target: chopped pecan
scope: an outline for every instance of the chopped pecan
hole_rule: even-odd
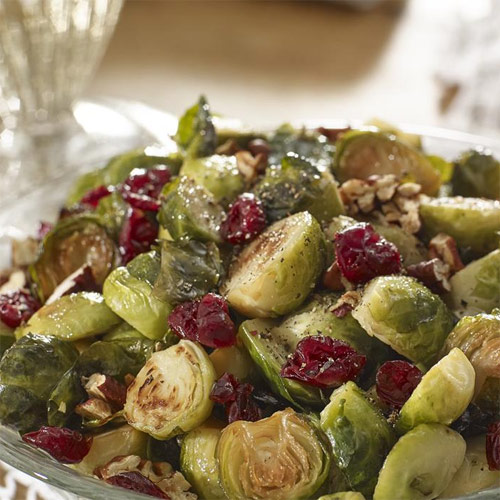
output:
[[[217,154],[229,156],[235,155],[238,151],[241,151],[241,147],[238,144],[234,139],[229,139],[217,147],[215,151]]]
[[[268,156],[271,152],[271,148],[266,140],[257,138],[249,142],[247,147],[250,152],[255,156],[262,154],[265,158],[267,163]]]
[[[429,258],[438,258],[448,265],[453,273],[463,269],[464,265],[460,258],[454,238],[444,233],[439,233],[429,242]]]
[[[451,273],[449,265],[437,258],[433,258],[433,259],[408,266],[406,270],[409,275],[416,278],[429,288],[436,293],[443,293],[451,290],[449,279]]]
[[[345,133],[352,129],[350,127],[336,128],[320,127],[317,129],[319,133],[327,137],[327,138],[330,142],[334,142],[338,139]]]
[[[12,249],[12,267],[19,268],[26,267],[35,261],[39,250],[40,242],[37,238],[29,237],[23,240],[11,239]]]
[[[135,378],[135,376],[129,373],[125,375],[124,379],[125,385],[127,388],[134,382]]]
[[[360,293],[354,290],[352,290],[343,294],[337,301],[333,306],[330,311],[338,317],[341,318],[345,316],[357,306],[361,298]]]
[[[0,290],[0,294],[16,291],[26,287],[26,276],[24,271],[20,270],[11,270],[5,276],[5,280],[1,283]]]
[[[113,416],[113,411],[110,404],[103,400],[98,398],[90,398],[90,399],[76,406],[75,413],[87,419],[92,420],[104,420],[108,419]]]
[[[85,381],[84,386],[85,390],[91,398],[98,398],[120,409],[124,407],[127,389],[125,385],[120,383],[112,377],[98,373],[94,373]]]
[[[322,279],[323,285],[327,288],[331,290],[336,291],[344,290],[344,284],[342,280],[342,275],[337,263],[336,259],[329,268],[325,272]]]
[[[263,153],[259,153],[254,157],[249,151],[240,151],[235,154],[237,162],[238,169],[247,181],[251,182],[256,178],[258,174],[264,171],[267,165],[267,155]]]

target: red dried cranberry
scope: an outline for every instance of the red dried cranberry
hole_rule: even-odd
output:
[[[40,303],[26,290],[17,290],[0,295],[0,320],[6,325],[11,328],[16,328],[29,319],[40,307]]]
[[[135,208],[129,208],[119,236],[119,247],[122,258],[122,262],[125,264],[141,253],[148,251],[150,247],[157,238],[158,230],[157,224],[153,221],[149,219],[143,211]]]
[[[233,375],[228,373],[224,373],[214,384],[211,391],[210,395],[210,399],[215,402],[220,404],[224,404],[235,401],[236,397],[236,391],[239,386],[239,383]]]
[[[31,432],[23,435],[22,439],[26,442],[49,453],[53,457],[61,463],[70,464],[80,462],[89,452],[92,442],[92,438],[70,429],[57,427],[49,427],[43,426],[37,431]]]
[[[398,360],[384,362],[379,369],[376,376],[376,390],[379,397],[382,401],[390,407],[399,410],[408,399],[422,378],[422,373],[416,366],[406,361]]]
[[[489,424],[488,431],[486,437],[486,452],[488,464],[491,471],[500,470],[500,421]]]
[[[362,284],[377,276],[395,274],[401,272],[401,256],[396,246],[376,233],[370,224],[360,223],[336,233],[335,238],[335,248],[338,266],[346,279],[356,284]]]
[[[89,191],[84,195],[80,201],[81,204],[89,206],[93,208],[96,208],[100,200],[105,197],[111,194],[112,190],[108,186],[101,185]]]
[[[223,239],[233,245],[245,243],[250,241],[266,228],[266,216],[261,202],[255,198],[252,194],[243,194],[232,204],[226,217],[221,226],[221,232]]]
[[[168,317],[168,323],[173,332],[180,338],[194,341],[198,341],[198,331],[196,317],[198,309],[199,301],[190,301],[179,304],[175,307]]]
[[[366,357],[360,354],[348,344],[342,341],[321,335],[317,335],[304,338],[299,342],[294,353],[288,359],[281,369],[281,376],[300,381],[307,384],[323,388],[336,387],[350,380],[354,380],[359,374],[366,362]]]
[[[52,223],[44,221],[39,222],[38,233],[38,239],[40,240],[44,238],[52,229],[54,226]]]
[[[160,206],[159,197],[162,189],[165,184],[170,181],[171,175],[170,170],[165,165],[160,165],[149,169],[135,169],[123,184],[120,191],[125,201],[135,208],[150,211],[158,211]]]
[[[261,410],[252,396],[254,388],[251,384],[245,383],[246,384],[241,384],[237,387],[235,400],[226,405],[226,412],[229,423],[239,420],[252,421],[256,421],[262,418]]]
[[[130,472],[124,472],[110,477],[106,479],[107,483],[112,485],[121,487],[125,489],[152,496],[157,498],[170,500],[170,497],[160,489],[157,485],[137,471],[132,471]]]

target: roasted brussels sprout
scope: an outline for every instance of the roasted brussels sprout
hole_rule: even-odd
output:
[[[167,319],[172,309],[169,303],[159,298],[152,293],[154,284],[160,272],[160,258],[156,250],[138,255],[125,267],[119,267],[110,274],[104,283],[103,290],[103,295],[107,305],[112,311],[147,337],[156,340],[162,338],[168,331]]]
[[[396,423],[396,430],[402,434],[422,423],[437,423],[448,425],[457,419],[464,412],[471,401],[474,393],[475,375],[474,368],[465,355],[460,349],[454,348],[425,374],[409,398],[400,410],[399,417]]]
[[[227,426],[222,432],[216,452],[219,463],[221,483],[227,497],[236,500],[245,500],[249,498],[280,500],[310,499],[328,477],[330,462],[327,446],[321,435],[307,419],[290,409],[274,413],[271,417],[254,422],[236,421]]]
[[[391,135],[395,136],[398,140],[412,147],[417,150],[422,150],[422,141],[420,135],[404,132],[393,124],[380,119],[376,117],[367,121],[365,125],[372,127],[376,127],[380,132]]]
[[[224,500],[227,498],[220,484],[218,461],[216,457],[216,448],[220,438],[221,432],[223,426],[214,421],[206,423],[188,433],[182,440],[181,457],[181,471],[200,497],[200,498],[214,500]]]
[[[31,431],[38,430],[46,421],[45,402],[39,398],[31,391],[20,386],[0,384],[0,423],[16,428],[22,434]]]
[[[63,296],[51,303],[43,306],[31,317],[26,325],[15,332],[18,337],[31,333],[54,336],[64,340],[77,340],[105,333],[122,321],[106,304],[102,295],[92,292],[79,292]]]
[[[5,325],[0,321],[0,360],[4,353],[15,341],[15,336],[13,330]]]
[[[212,364],[205,351],[199,344],[186,340],[181,340],[178,344],[153,354],[145,364],[128,390],[125,408],[125,415],[128,423],[137,429],[147,433],[157,439],[167,439],[176,435],[190,431],[205,421],[211,413],[213,402],[208,398],[216,376]]]
[[[218,379],[225,373],[229,373],[233,375],[240,381],[252,380],[256,377],[254,372],[255,368],[251,358],[245,348],[239,345],[236,345],[227,347],[214,349],[209,356],[211,360]]]
[[[163,192],[164,200],[159,212],[158,219],[162,227],[168,230],[169,234],[174,241],[184,238],[191,238],[204,241],[220,242],[220,226],[224,217],[224,212],[221,206],[216,202],[214,197],[204,188],[194,182],[190,177],[180,177],[165,186]]]
[[[435,359],[453,325],[452,317],[446,306],[438,296],[433,294],[429,289],[412,278],[404,276],[384,276],[373,279],[366,288],[359,304],[352,313],[367,333],[378,338],[383,342],[389,345],[396,351],[416,363],[421,363],[427,366],[431,364]]]
[[[482,150],[474,150],[463,153],[454,164],[454,171],[452,179],[453,194],[469,197],[500,199],[500,163],[490,152]]]
[[[428,199],[423,201],[420,206],[420,215],[422,222],[422,229],[425,236],[430,239],[439,233],[444,233],[453,237],[460,249],[467,249],[476,257],[482,256],[498,248],[500,239],[499,235],[500,227],[500,201],[487,200],[476,198],[465,198],[458,196]]]
[[[30,275],[42,302],[46,300],[63,280],[85,264],[90,265],[94,278],[98,284],[102,284],[106,277],[116,264],[118,253],[114,243],[100,223],[98,217],[91,215],[83,215],[62,219],[43,239],[41,250],[37,259],[30,267]]]
[[[348,491],[346,492],[340,492],[324,495],[317,499],[319,500],[365,500],[365,496],[360,492]]]
[[[70,368],[63,376],[51,392],[47,402],[47,419],[48,425],[53,426],[64,427],[72,416],[75,408],[78,404],[86,399],[86,394],[82,386],[79,373],[74,368]]]
[[[307,159],[291,153],[282,159],[281,166],[273,166],[268,168],[265,175],[253,189],[253,193],[262,203],[269,221],[274,222],[292,214],[306,210],[320,222],[327,222],[333,217],[343,213],[344,208],[338,192],[336,181],[328,170],[322,171]]]
[[[433,499],[439,496],[447,487],[464,460],[466,445],[462,437],[456,432],[441,424],[421,424],[400,438],[388,455],[380,472],[373,498],[375,500],[416,500]]]
[[[425,194],[434,195],[438,192],[441,182],[440,175],[423,153],[388,135],[380,132],[360,131],[354,130],[344,134],[337,143],[334,167],[334,171],[340,181],[343,182],[351,178],[365,179],[374,174],[382,175],[387,174],[394,174],[401,180],[416,182],[422,186],[422,190]]]
[[[102,224],[113,237],[117,241],[127,213],[128,205],[124,200],[119,191],[113,191],[110,195],[100,199],[94,213],[99,217]]]
[[[451,290],[446,299],[448,304],[458,316],[476,314],[482,312],[490,312],[496,307],[500,307],[500,250],[494,250],[494,251],[477,260],[473,261],[464,268],[456,273],[450,280]]]
[[[180,175],[188,177],[195,181],[196,184],[202,186],[212,194],[217,203],[227,206],[238,195],[244,191],[245,187],[245,180],[241,173],[239,172],[235,156],[215,155],[205,158],[187,158],[181,167]]]
[[[375,487],[378,473],[386,456],[396,441],[395,433],[378,409],[370,403],[362,391],[352,382],[348,382],[332,393],[330,402],[321,413],[321,428],[329,437],[332,447],[334,460],[347,479],[353,489],[371,497]]]
[[[320,225],[308,212],[301,212],[273,224],[244,249],[231,267],[228,279],[223,286],[223,291],[230,305],[240,313],[252,317],[273,317],[288,313],[300,305],[310,293],[324,267],[325,251],[325,241]]]

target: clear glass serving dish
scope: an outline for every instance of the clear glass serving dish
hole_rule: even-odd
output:
[[[137,500],[151,497],[133,493],[106,484],[100,481],[80,475],[71,469],[60,464],[44,453],[34,449],[24,443],[16,433],[10,429],[0,426],[0,460],[44,482],[73,494],[78,498],[96,500]],[[40,220],[50,220],[54,219],[73,180],[83,172],[101,164],[100,158],[95,164],[87,162],[20,195],[0,202],[0,266],[5,267],[9,265],[10,247],[9,241],[11,237],[19,237],[25,234],[34,234]],[[118,111],[122,118],[129,120],[131,126],[136,127],[137,135],[134,140],[130,139],[128,146],[148,145],[155,142],[167,147],[172,145],[168,135],[175,132],[176,122],[172,116],[136,103],[115,102]],[[442,129],[401,125],[404,131],[422,135],[425,150],[451,159],[464,150],[480,145],[489,148],[500,157],[500,140]],[[320,125],[335,128],[342,128],[349,124],[355,127],[361,124],[344,120],[311,120],[300,124],[312,128]],[[500,496],[500,487],[462,497],[469,500],[498,500]],[[220,120],[219,124],[228,128],[242,126],[237,120]],[[93,119],[89,119],[89,126]]]

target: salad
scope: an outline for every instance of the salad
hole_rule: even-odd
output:
[[[15,428],[25,441],[62,463],[114,486],[165,499],[380,500],[453,498],[500,485],[500,162],[482,148],[465,152],[452,163],[424,151],[419,137],[380,123],[360,129],[296,129],[286,124],[271,132],[218,128],[203,96],[180,120],[175,140],[179,150],[168,154],[156,147],[125,153],[77,179],[56,222],[41,222],[38,236],[13,242],[12,267],[0,276],[0,423]]]

